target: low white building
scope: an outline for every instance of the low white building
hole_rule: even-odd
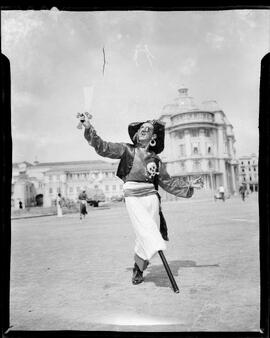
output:
[[[82,189],[92,189],[97,188],[102,190],[107,201],[116,198],[120,198],[123,196],[122,187],[123,183],[116,175],[118,163],[97,160],[95,161],[82,161],[58,162],[38,163],[32,164],[25,162],[13,165],[12,190],[13,207],[18,208],[18,201],[21,200],[24,206],[39,205],[52,206],[59,192],[66,199],[77,201],[78,196]],[[30,185],[32,188],[25,188]],[[31,195],[27,196],[26,191]]]

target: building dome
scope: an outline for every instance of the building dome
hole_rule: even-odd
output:
[[[177,113],[186,112],[196,110],[198,110],[198,108],[194,102],[194,98],[188,95],[188,88],[184,87],[180,87],[178,90],[179,95],[175,100],[176,105],[177,103]]]

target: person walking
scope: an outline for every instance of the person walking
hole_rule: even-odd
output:
[[[239,191],[242,201],[245,201],[246,193],[247,189],[245,184],[243,183],[242,183],[239,188]]]
[[[161,208],[161,200],[158,191],[158,185],[166,191],[176,196],[186,198],[190,198],[194,192],[194,188],[201,188],[203,184],[200,178],[190,183],[181,177],[170,177],[164,165],[158,155],[163,151],[164,147],[165,126],[162,122],[155,120],[148,120],[144,122],[135,122],[128,125],[128,132],[133,144],[127,143],[116,143],[104,141],[97,134],[94,128],[90,123],[89,119],[84,115],[79,119],[85,129],[84,136],[90,146],[94,147],[95,151],[101,156],[113,159],[121,159],[117,171],[117,176],[123,180],[123,189],[126,207],[136,236],[134,252],[134,264],[132,276],[132,283],[136,285],[143,282],[143,273],[150,261],[157,253],[166,249],[166,245],[165,241],[168,241],[168,236],[166,223]]]
[[[87,213],[87,195],[85,190],[83,190],[79,195],[78,200],[79,198],[80,204],[80,221],[83,218],[85,218],[85,216]]]
[[[58,193],[57,200],[56,199],[57,207],[57,217],[61,217],[63,216],[62,207],[62,198],[61,193]]]

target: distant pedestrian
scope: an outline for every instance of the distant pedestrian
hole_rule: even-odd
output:
[[[222,185],[219,187],[219,191],[220,197],[223,201],[224,203],[225,199],[225,191],[223,186]]]
[[[245,184],[241,184],[239,188],[239,192],[243,202],[244,200],[245,202],[246,192],[247,194],[247,189]]]
[[[19,201],[19,208],[22,209],[23,209],[23,205],[22,201]]]
[[[62,209],[62,198],[60,192],[57,197],[57,217],[61,217],[63,216]]]
[[[81,220],[83,216],[85,219],[85,215],[87,214],[87,195],[85,190],[83,190],[80,194],[78,198],[79,198],[80,202],[80,218]]]

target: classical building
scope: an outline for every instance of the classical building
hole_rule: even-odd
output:
[[[12,204],[15,208],[19,208],[19,201],[22,201],[25,207],[37,205],[51,206],[60,192],[64,198],[76,201],[81,190],[84,189],[92,189],[97,188],[102,190],[107,201],[113,198],[118,198],[122,197],[122,181],[116,175],[117,163],[108,162],[97,160],[95,161],[84,161],[58,162],[40,163],[36,162],[33,164],[25,162],[13,165],[12,186]]]
[[[11,206],[17,209],[19,208],[19,203],[21,202],[23,208],[28,207],[32,205],[35,205],[35,200],[36,192],[34,184],[30,179],[28,175],[27,174],[27,168],[32,165],[28,162],[24,162],[16,165],[16,169],[13,173],[12,177],[11,198]]]
[[[239,157],[239,183],[246,183],[247,185],[248,190],[252,192],[258,191],[258,158],[256,154],[252,154],[249,156],[245,156]]]
[[[160,155],[161,159],[166,163],[168,172],[173,176],[186,176],[190,180],[201,175],[205,183],[205,189],[215,191],[222,184],[229,194],[234,194],[238,188],[238,163],[236,159],[236,152],[234,147],[235,139],[233,127],[222,110],[218,106],[217,101],[205,101],[200,106],[196,105],[193,98],[189,96],[187,88],[180,88],[178,91],[179,95],[173,103],[164,106],[160,120],[165,123],[165,149]]]

